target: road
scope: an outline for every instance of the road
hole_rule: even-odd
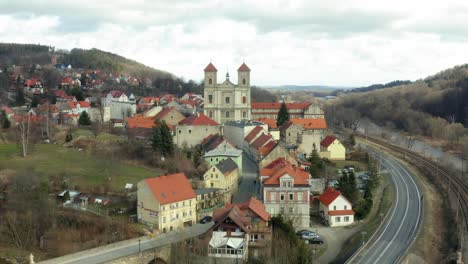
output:
[[[397,263],[406,252],[416,237],[419,226],[422,221],[422,198],[421,193],[411,174],[397,161],[393,158],[380,153],[374,153],[389,173],[389,178],[395,189],[395,195],[393,208],[388,216],[384,225],[377,232],[368,244],[364,247],[362,251],[347,263],[362,263],[366,264],[377,263]]]
[[[141,237],[140,240],[136,239],[118,242],[113,244],[80,252],[44,261],[38,263],[49,264],[80,264],[84,263],[89,264],[102,263],[137,254],[138,252],[160,247],[181,241],[191,237],[195,237],[206,232],[213,224],[212,222],[205,224],[197,224],[193,226],[185,228],[179,231],[174,231],[159,235],[155,238]]]
[[[252,196],[256,196],[258,199],[259,183],[256,181],[258,173],[258,166],[245,154],[243,154],[243,162],[242,166],[243,168],[241,180],[238,190],[234,195],[233,199],[233,203],[241,203],[246,201],[252,197]]]

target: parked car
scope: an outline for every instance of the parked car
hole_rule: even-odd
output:
[[[369,180],[370,176],[367,174],[363,174],[359,176],[361,180],[365,181]]]
[[[314,237],[318,237],[318,236],[315,232],[308,230],[301,230],[299,231],[295,234],[299,236],[303,239],[307,239],[306,240],[311,238]]]
[[[210,216],[206,216],[202,218],[199,222],[201,224],[205,224],[212,221],[212,217]]]
[[[324,241],[321,237],[317,236],[318,237],[313,237],[309,239],[306,239],[309,244],[323,244],[324,242]]]

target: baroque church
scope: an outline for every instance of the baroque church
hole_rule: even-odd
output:
[[[226,74],[226,79],[221,83],[217,83],[217,70],[214,65],[210,62],[204,70],[205,75],[204,82],[204,114],[221,124],[231,121],[250,120],[251,118],[250,68],[244,63],[238,68],[238,83],[236,84],[232,83],[229,78],[229,73]]]

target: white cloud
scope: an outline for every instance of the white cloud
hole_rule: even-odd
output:
[[[197,80],[203,79],[203,69],[211,59],[217,67],[221,79],[228,68],[235,81],[237,67],[245,60],[252,70],[253,83],[259,85],[304,84],[319,84],[357,86],[391,81],[397,79],[418,79],[455,65],[465,63],[468,55],[464,42],[468,39],[468,27],[464,21],[468,14],[468,4],[455,0],[439,2],[397,0],[384,4],[380,1],[249,1],[245,0],[230,2],[213,0],[197,1],[146,1],[142,0],[134,1],[121,0],[107,1],[81,0],[78,5],[74,0],[51,1],[43,0],[32,1],[18,0],[7,3],[0,1],[0,42],[40,43],[52,45],[58,48],[97,48],[116,53],[177,75]]]

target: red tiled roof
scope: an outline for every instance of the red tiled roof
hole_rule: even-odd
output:
[[[243,72],[250,72],[250,68],[244,63],[239,67],[238,71]]]
[[[73,82],[73,78],[71,77],[66,77],[62,79],[62,83],[68,84],[72,84]]]
[[[254,197],[251,197],[249,200],[243,203],[239,204],[234,204],[236,205],[243,211],[249,209],[254,213],[265,221],[269,221],[270,215],[265,209],[265,205],[260,201]]]
[[[144,103],[149,104],[151,104],[151,101],[158,103],[159,103],[160,99],[159,97],[143,97],[139,100],[141,101],[141,99]]]
[[[294,178],[294,185],[308,185],[309,173],[299,167],[294,167],[287,161],[283,157],[281,161],[275,160],[260,171],[260,176],[271,176],[263,181],[265,185],[279,185],[280,182],[279,179],[286,174],[287,174]],[[272,167],[268,166],[273,163]]]
[[[277,144],[278,143],[274,140],[273,140],[269,142],[264,146],[259,148],[259,154],[262,154],[260,155],[265,156],[269,154],[274,148]]]
[[[352,210],[330,210],[329,212],[328,210],[328,215],[334,216],[339,215],[353,215],[356,213]]]
[[[264,102],[252,102],[251,104],[251,108],[254,109],[280,109],[282,103],[278,102],[274,103]],[[305,109],[309,107],[312,103],[308,102],[299,102],[295,103],[286,103],[287,108],[290,109]]]
[[[161,176],[154,178],[145,179],[144,181],[155,197],[159,202],[162,205],[195,198],[196,195],[184,173],[179,173],[165,176]]]
[[[286,129],[290,127],[293,124],[301,126],[305,129],[327,129],[327,124],[325,119],[323,118],[291,118],[291,119],[282,125],[281,129]]]
[[[179,122],[180,125],[184,125],[201,126],[215,126],[219,125],[218,123],[205,115],[201,113],[198,113],[191,116],[190,116],[183,120]]]
[[[214,65],[210,62],[206,67],[204,70],[206,72],[217,72],[217,70]]]
[[[326,148],[330,146],[336,139],[336,137],[331,135],[326,136],[321,142],[320,145]]]
[[[255,137],[259,132],[263,130],[263,128],[259,126],[257,126],[244,138],[245,142],[246,140],[249,144],[251,140],[252,141],[253,137],[254,139]]]
[[[273,140],[271,136],[267,134],[263,134],[258,137],[257,138],[251,145],[256,149],[258,149],[267,143],[268,141]]]
[[[24,81],[24,85],[29,87],[34,86],[35,86],[38,81],[37,79],[27,79]]]
[[[110,95],[111,93],[112,97],[116,98],[120,97],[123,93],[122,91],[114,90],[111,91],[105,94],[106,97],[109,93]]]
[[[264,123],[268,125],[269,129],[274,129],[278,128],[276,121],[274,118],[258,118],[254,120]]]
[[[155,120],[157,120],[153,117],[146,117],[139,115],[135,115],[134,117],[130,117],[126,118],[127,126],[129,129],[140,128],[144,128],[148,129],[152,128],[156,125]],[[173,126],[169,124],[166,123],[166,124],[172,132],[173,130]]]
[[[74,109],[72,108],[77,108],[77,105],[80,104],[80,107],[83,108],[89,108],[90,106],[90,104],[86,101],[69,101],[68,104],[70,107],[70,108]]]
[[[330,188],[327,188],[325,192],[319,197],[319,201],[325,205],[325,206],[329,206],[335,199],[341,195],[341,192],[333,188],[329,187]]]
[[[230,205],[223,208],[218,208],[214,209],[213,214],[213,220],[216,224],[210,229],[214,229],[222,224],[227,218],[231,219],[233,223],[247,233],[249,232],[250,221],[240,209],[238,206],[234,205]]]
[[[56,90],[55,92],[54,90],[54,95],[57,97],[62,97],[66,96],[66,95],[65,91],[61,90]]]

